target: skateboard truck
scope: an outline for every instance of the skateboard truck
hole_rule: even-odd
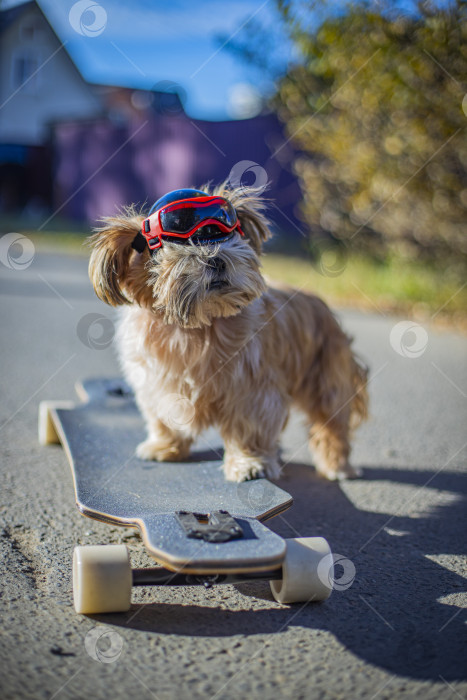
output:
[[[198,539],[202,539],[207,542],[215,542],[217,543],[226,542],[243,537],[243,530],[229,513],[223,509],[205,514],[183,511],[176,512],[176,518],[184,530],[187,537]]]

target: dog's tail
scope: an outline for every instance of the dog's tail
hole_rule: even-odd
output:
[[[328,420],[338,416],[348,416],[350,428],[354,429],[368,417],[368,369],[351,348],[352,339],[343,332],[334,316],[328,316],[327,321],[333,325],[322,337],[316,365],[318,376],[315,375],[315,384],[318,390],[318,404]]]

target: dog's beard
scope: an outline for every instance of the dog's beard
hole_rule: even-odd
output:
[[[233,239],[224,243],[199,246],[191,244],[183,245],[165,242],[163,246],[148,263],[149,281],[153,289],[153,308],[162,314],[167,324],[175,324],[187,328],[198,328],[211,324],[214,318],[237,315],[242,309],[265,291],[266,286],[259,269],[259,259],[251,247],[242,239]]]

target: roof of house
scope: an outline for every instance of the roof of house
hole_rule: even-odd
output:
[[[182,100],[179,94],[171,89],[169,80],[167,90],[146,90],[135,87],[120,86],[117,81],[113,83],[95,83],[86,78],[75,59],[70,53],[67,48],[66,42],[62,42],[53,25],[36,0],[30,0],[19,5],[5,9],[0,9],[0,35],[26,11],[36,8],[47,23],[57,40],[63,47],[67,56],[86,84],[97,94],[109,111],[116,107],[128,113],[150,107],[157,112],[170,113],[175,114],[184,112]],[[145,99],[144,95],[151,96]]]
[[[36,0],[28,0],[28,1],[10,8],[2,9],[0,5],[0,35],[12,24],[26,12],[34,8],[39,12],[50,28],[57,40],[63,47],[69,58],[85,82],[88,82],[74,59],[67,50],[66,43],[63,43],[49,20]]]

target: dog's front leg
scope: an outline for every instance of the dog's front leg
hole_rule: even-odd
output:
[[[276,478],[280,477],[280,470],[277,455],[277,448],[272,451],[266,452],[260,452],[257,448],[250,449],[233,441],[225,444],[225,454],[223,468],[226,480],[240,482],[261,477]]]
[[[231,408],[236,412],[224,417],[220,428],[225,447],[225,452],[223,468],[227,480],[239,482],[260,477],[275,478],[280,477],[280,468],[278,460],[278,440],[287,418],[287,405],[278,394],[269,393],[261,396],[258,392],[251,401]]]
[[[180,461],[186,459],[189,454],[192,438],[184,432],[173,429],[165,424],[159,419],[154,417],[146,421],[148,429],[148,436],[146,440],[142,442],[137,446],[136,453],[139,458],[146,460],[169,461]]]

